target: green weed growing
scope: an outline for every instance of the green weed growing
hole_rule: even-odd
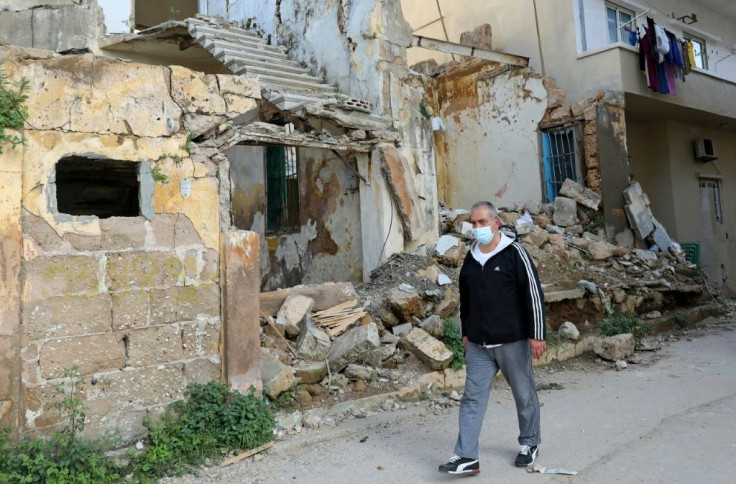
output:
[[[444,322],[444,331],[440,339],[453,354],[454,357],[451,365],[453,369],[458,370],[462,369],[465,363],[465,349],[462,342],[462,337],[460,325],[456,318],[447,318]]]

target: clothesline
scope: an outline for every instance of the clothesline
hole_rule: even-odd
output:
[[[690,41],[677,38],[673,33],[656,24],[652,18],[647,17],[647,26],[642,25],[637,33],[639,48],[639,57],[640,69],[645,73],[648,87],[657,93],[675,95],[677,93],[675,80],[679,79],[685,83],[685,77],[695,65],[693,46]]]
[[[621,29],[625,28],[628,24],[632,23],[641,17],[650,13],[650,9],[645,11],[637,15],[633,18],[627,22],[626,22],[617,28]]]

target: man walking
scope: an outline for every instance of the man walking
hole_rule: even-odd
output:
[[[459,432],[453,456],[448,463],[439,466],[439,471],[454,474],[471,474],[479,472],[478,441],[494,378],[500,369],[511,388],[516,406],[520,433],[518,439],[521,449],[515,460],[516,467],[530,466],[536,458],[540,441],[540,410],[533,377],[532,358],[540,358],[546,350],[544,301],[537,270],[528,254],[521,244],[499,230],[500,222],[496,208],[489,201],[474,203],[469,216],[476,242],[466,256],[459,277],[460,299],[460,312],[463,340],[466,350],[466,384],[459,411]]]

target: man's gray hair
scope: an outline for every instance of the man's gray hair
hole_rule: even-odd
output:
[[[479,201],[475,203],[471,206],[471,211],[475,209],[480,207],[484,207],[488,209],[491,216],[491,217],[496,218],[498,217],[498,212],[496,208],[491,202],[487,201]]]

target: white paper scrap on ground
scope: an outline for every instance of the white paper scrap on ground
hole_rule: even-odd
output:
[[[562,468],[558,468],[546,467],[536,464],[536,465],[526,467],[528,473],[556,474],[565,475],[577,475],[578,472]]]

